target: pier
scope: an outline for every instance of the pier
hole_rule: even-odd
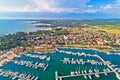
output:
[[[55,75],[56,80],[62,79],[61,80],[64,78],[76,77],[87,76],[91,75],[95,75],[98,74],[96,75],[104,74],[113,73],[113,71],[109,71],[107,72],[98,72],[86,73],[79,74],[75,75],[71,75],[61,76],[58,75],[58,72],[55,72],[56,77]]]
[[[44,72],[48,67],[48,64],[47,64],[36,62],[34,65],[33,61],[26,61],[22,60],[18,61],[19,60],[13,60],[14,63],[18,65],[29,67],[36,69],[39,68],[43,68]]]
[[[90,57],[96,57],[97,55],[96,54],[92,55],[93,54],[87,54],[83,52],[82,53],[78,52],[77,53],[69,51],[57,50],[58,52],[67,54],[75,56],[79,56]]]
[[[33,58],[39,58],[37,59],[49,61],[51,60],[51,57],[50,56],[42,55],[30,54],[23,54],[26,56]]]
[[[63,62],[63,64],[79,64],[77,65],[82,64],[82,65],[86,64],[97,65],[102,65],[100,66],[104,65],[103,62],[99,62],[94,60],[89,59],[86,61],[85,61],[82,59],[80,59],[68,58],[65,57],[63,60],[59,60]]]

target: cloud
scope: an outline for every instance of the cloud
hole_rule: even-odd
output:
[[[87,7],[87,3],[91,0],[68,0],[70,1],[66,0],[28,0],[28,4],[27,2],[24,6],[18,6],[14,7],[10,6],[0,8],[1,11],[8,11],[15,12],[13,11],[18,12],[44,12],[59,13],[74,13],[72,12],[77,13],[82,13],[83,9],[86,9]],[[18,4],[20,3],[15,3]],[[90,12],[89,10],[88,12]]]
[[[94,6],[92,5],[88,5],[88,8],[92,8]]]
[[[103,12],[109,12],[107,13],[111,12],[113,13],[114,12],[118,12],[120,9],[120,0],[116,0],[115,3],[111,4],[108,4],[104,6],[101,6],[99,10]]]
[[[112,12],[110,13],[117,12],[120,10],[120,0],[115,0],[114,3],[104,4],[95,6],[97,5],[95,4],[88,4],[88,3],[93,1],[91,0],[22,0],[20,1],[22,2],[17,2],[21,0],[15,0],[17,1],[12,0],[11,1],[7,0],[4,1],[10,1],[9,2],[13,3],[11,2],[14,1],[14,3],[9,5],[4,2],[5,6],[2,6],[2,4],[0,6],[0,12],[39,12],[43,13],[41,12],[56,13],[100,13],[98,12],[103,13],[107,13]],[[1,4],[2,2],[0,0],[0,2]]]
[[[111,14],[116,13],[114,14],[119,15],[120,13],[119,14],[120,8],[120,0],[115,0],[114,3],[111,3],[98,6],[95,7],[94,3],[93,5],[86,5],[88,6],[85,10],[84,8],[82,12],[85,13],[98,13]]]
[[[114,7],[110,4],[107,5],[103,7],[100,7],[105,10],[113,8]]]
[[[39,11],[39,12],[44,12],[44,11],[47,12],[48,11],[48,12],[52,12],[55,9],[55,3],[54,0],[49,0],[49,1],[48,0],[30,0],[33,3],[31,4],[32,9],[30,9],[30,11]],[[33,4],[35,4],[33,5]],[[34,6],[34,5],[36,5]]]
[[[96,13],[100,10],[96,9],[87,9],[82,11],[84,12],[82,13]]]
[[[72,12],[76,13],[81,12],[83,8],[84,8],[88,5],[86,3],[90,1],[91,0],[79,0],[73,1],[75,0],[68,0],[70,1],[66,0],[48,0],[50,1],[46,0],[30,0],[32,3],[33,4],[36,6],[31,5],[32,8],[29,8],[29,11],[35,12],[33,11],[38,12],[46,12],[61,13],[74,13]]]

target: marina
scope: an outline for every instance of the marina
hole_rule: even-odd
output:
[[[117,65],[112,64],[112,62],[110,61],[106,61],[99,56],[100,55],[93,54],[92,55],[89,50],[88,53],[83,50],[76,50],[78,51],[77,53],[75,49],[69,49],[69,51],[66,50],[68,49],[58,49],[58,51],[53,54],[49,53],[45,54],[38,54],[33,52],[31,53],[23,54],[22,56],[12,60],[3,66],[1,67],[0,76],[0,80],[10,80],[8,79],[16,80],[20,79],[27,80],[78,80],[76,79],[86,80],[90,79],[91,80],[97,80],[108,79],[113,78],[111,79],[116,80],[119,78],[115,76],[117,75],[115,74],[119,74],[119,64]],[[96,53],[93,51],[91,51],[92,53]],[[48,75],[50,76],[47,76]]]
[[[70,1],[66,0],[0,0],[0,80],[120,80],[120,12],[120,0],[74,0],[74,2],[71,0]]]
[[[84,76],[85,80],[86,79],[88,78],[85,76],[89,76],[91,80],[90,74],[91,75],[95,75],[98,79],[100,77],[99,74],[103,74],[107,75],[107,73],[115,72],[113,73],[115,73],[117,78],[119,79],[117,80],[120,80],[120,75],[113,67],[113,65],[111,65],[107,62],[101,57],[98,55],[94,55],[82,53],[77,53],[66,51],[58,51],[61,52],[68,54],[71,54],[77,56],[75,55],[79,56],[83,56],[86,57],[86,56],[90,57],[94,57],[98,58],[103,62],[97,62],[93,60],[89,60],[89,58],[87,61],[83,61],[83,59],[75,60],[72,58],[73,59],[68,58],[64,58],[64,60],[60,60],[64,63],[67,64],[81,64],[79,63],[83,64],[87,63],[91,63],[91,65],[95,64],[98,65],[96,64],[101,64],[102,66],[102,63],[108,67],[109,69],[108,68],[106,72],[105,68],[103,72],[101,72],[98,70],[94,69],[94,72],[91,71],[91,73],[87,73],[86,70],[82,71],[82,74],[79,74],[76,72],[75,76],[73,71],[71,75],[62,76],[58,76],[57,72],[55,72],[56,76],[56,78],[55,76],[56,80],[58,80],[60,77],[60,80],[62,80],[62,78],[74,77],[83,76]],[[111,70],[112,71],[109,70],[110,68]]]

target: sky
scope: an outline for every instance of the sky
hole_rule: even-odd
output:
[[[5,18],[60,18],[77,19],[87,19],[102,18],[120,18],[120,0],[0,0],[0,19]]]

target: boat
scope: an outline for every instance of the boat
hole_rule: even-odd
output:
[[[75,74],[71,71],[70,73],[72,77],[74,75]]]
[[[86,75],[82,76],[86,79],[87,79],[87,76]],[[82,71],[82,74],[84,74],[84,71]]]
[[[106,73],[103,74],[107,75],[107,73],[105,69],[102,70]]]
[[[39,77],[37,77],[33,80],[38,80]]]
[[[88,75],[89,79],[92,79],[91,75]]]

